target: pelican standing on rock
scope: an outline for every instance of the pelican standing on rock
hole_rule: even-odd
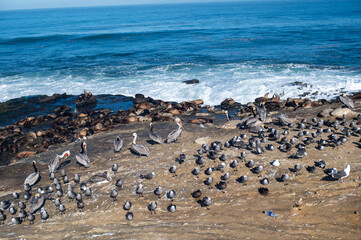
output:
[[[148,157],[150,155],[150,151],[148,147],[144,146],[145,145],[136,144],[137,134],[135,133],[133,133],[133,142],[131,146],[131,150],[135,153],[139,155],[139,156],[144,155]]]
[[[89,168],[90,164],[90,161],[87,155],[87,151],[86,144],[85,142],[82,142],[81,146],[81,150],[80,154],[78,154],[76,155],[76,159],[78,163],[86,168]]]
[[[64,154],[59,155],[57,154],[50,160],[48,166],[50,174],[51,173],[55,173],[58,169],[60,165],[62,160],[64,160],[71,155],[69,150],[66,151],[62,153]]]
[[[174,130],[171,132],[169,134],[166,140],[166,143],[176,142],[181,135],[183,130],[183,129],[180,118],[176,117],[174,121],[175,121],[178,126],[178,129]]]
[[[351,109],[354,109],[354,104],[352,100],[353,99],[351,99],[347,96],[345,94],[341,94],[343,95],[339,96],[339,100],[346,106]]]
[[[43,191],[40,193],[36,193],[34,197],[30,200],[30,204],[29,211],[30,213],[34,213],[38,210],[44,205],[45,201],[44,193]]]
[[[123,140],[121,139],[120,138],[118,135],[114,141],[114,150],[115,152],[119,152],[122,148],[123,144]]]
[[[156,143],[163,144],[163,140],[159,134],[157,132],[153,131],[153,123],[151,122],[150,124],[151,128],[149,133],[149,137]]]
[[[35,162],[34,160],[32,163],[34,168],[34,172],[27,176],[27,177],[24,182],[24,185],[29,184],[31,186],[32,186],[36,183],[37,183],[40,178],[40,173],[36,167]]]

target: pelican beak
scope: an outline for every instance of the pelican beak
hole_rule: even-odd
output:
[[[183,128],[181,121],[178,121],[178,123],[182,129],[183,131],[187,131]]]

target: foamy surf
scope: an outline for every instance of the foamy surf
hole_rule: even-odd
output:
[[[311,99],[317,99],[322,98],[331,99],[343,92],[349,93],[361,90],[361,71],[349,68],[317,67],[301,64],[278,64],[260,65],[249,63],[232,63],[228,64],[205,65],[197,64],[177,64],[153,67],[145,69],[132,67],[127,74],[118,74],[118,76],[109,76],[109,71],[115,72],[124,71],[124,67],[108,67],[89,74],[77,75],[72,71],[48,73],[25,74],[5,77],[0,79],[0,101],[4,101],[22,96],[64,93],[76,95],[82,93],[84,89],[91,91],[95,94],[119,94],[131,96],[141,93],[152,98],[178,102],[195,99],[203,99],[205,104],[214,105],[220,104],[226,98],[232,98],[241,103],[247,103],[267,93],[279,95],[283,98],[294,97],[307,97]],[[185,84],[181,81],[197,78],[201,83],[190,85]]]

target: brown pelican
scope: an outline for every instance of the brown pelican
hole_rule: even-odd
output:
[[[34,213],[38,210],[44,205],[45,201],[44,192],[40,193],[36,193],[34,197],[30,200],[30,205],[29,209],[30,213]]]
[[[114,151],[117,152],[118,152],[122,149],[123,145],[123,140],[121,139],[120,138],[118,135],[114,141]]]
[[[33,186],[40,178],[40,173],[36,167],[35,162],[34,160],[32,163],[34,168],[34,172],[28,175],[24,182],[24,186],[26,184],[30,184],[28,185]]]
[[[153,131],[153,126],[152,121],[150,124],[151,128],[149,133],[149,137],[156,143],[163,144],[163,140],[160,135],[156,132]]]
[[[262,122],[264,122],[266,119],[267,112],[264,104],[258,104],[260,105],[256,105],[257,115]]]
[[[226,109],[225,113],[227,117],[227,120],[230,121],[235,120],[235,118],[229,115],[229,113]]]
[[[287,126],[291,124],[292,124],[292,120],[287,117],[286,115],[281,113],[277,118],[277,119],[279,122],[281,126]]]
[[[50,174],[51,173],[55,173],[58,169],[62,160],[64,160],[71,155],[69,150],[66,151],[62,153],[64,154],[60,155],[56,154],[49,162],[48,166]]]
[[[150,151],[148,147],[144,146],[145,145],[136,144],[137,134],[135,133],[133,133],[133,142],[131,146],[131,149],[134,153],[140,155],[138,156],[144,155],[148,157],[150,155]]]
[[[183,128],[181,122],[181,121],[177,116],[174,121],[175,121],[178,126],[178,129],[174,130],[171,132],[169,134],[166,140],[166,143],[176,142],[179,137],[181,136]]]
[[[340,101],[346,106],[351,109],[354,109],[354,104],[352,100],[353,99],[351,99],[347,96],[345,94],[341,94],[343,95],[339,96]]]
[[[90,164],[90,161],[87,155],[87,151],[86,144],[85,142],[82,142],[81,146],[81,150],[80,154],[77,154],[76,157],[77,162],[82,165],[86,168],[89,168]]]
[[[105,171],[101,173],[98,173],[92,176],[87,182],[101,182],[106,180],[111,182],[112,178],[108,172],[106,171]]]

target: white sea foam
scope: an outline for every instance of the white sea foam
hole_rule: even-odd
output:
[[[114,72],[124,70],[124,66],[112,67],[105,69],[99,69],[89,77],[77,75],[73,73],[43,73],[18,75],[0,78],[0,102],[22,96],[59,93],[78,94],[82,93],[84,89],[91,91],[95,94],[120,94],[132,96],[139,93],[158,99],[170,101],[181,101],[202,98],[206,104],[220,104],[225,98],[230,97],[242,103],[247,103],[267,93],[273,94],[277,93],[283,98],[300,96],[305,95],[311,99],[324,98],[329,99],[335,97],[341,92],[361,91],[361,73],[345,68],[317,68],[299,64],[268,65],[234,64],[222,64],[209,66],[192,64],[177,64],[132,71],[126,76],[110,77],[104,72],[110,70]],[[194,78],[199,79],[200,84],[188,85],[180,82]]]

